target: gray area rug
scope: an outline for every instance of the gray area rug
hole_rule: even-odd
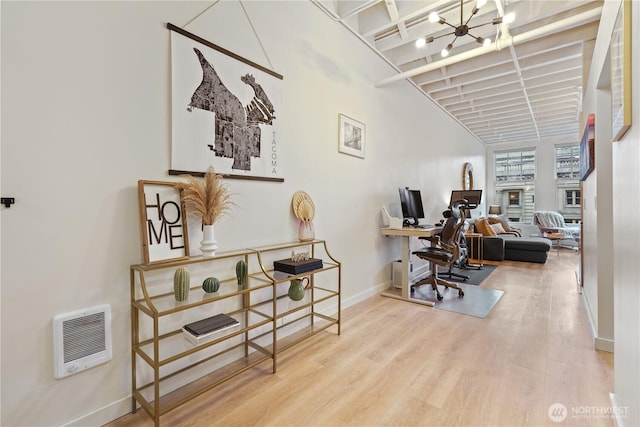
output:
[[[442,279],[454,282],[467,284],[474,285],[479,285],[484,280],[495,270],[496,266],[492,265],[485,265],[480,269],[476,269],[472,268],[466,269],[462,269],[455,267],[451,270],[455,273],[464,275],[470,277],[466,280],[462,279],[454,276],[450,278],[446,275],[447,269],[445,268],[439,268],[438,273]]]
[[[472,316],[483,318],[487,316],[505,292],[504,291],[460,283],[459,285],[464,293],[464,297],[459,297],[457,289],[439,287],[440,291],[443,296],[443,301],[438,301],[435,293],[429,284],[415,288],[411,296],[416,299],[433,302],[436,308]]]

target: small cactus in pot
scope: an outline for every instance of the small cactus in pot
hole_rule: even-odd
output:
[[[187,269],[183,267],[179,267],[174,274],[174,294],[176,301],[185,301],[188,299],[190,287],[190,277],[189,273]]]
[[[220,280],[214,277],[209,277],[204,280],[202,287],[203,289],[206,293],[214,293],[218,291],[220,287]]]
[[[241,260],[236,263],[236,274],[238,286],[243,289],[245,285],[247,280],[247,265],[245,261]]]

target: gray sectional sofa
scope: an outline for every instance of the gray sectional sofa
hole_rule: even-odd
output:
[[[545,263],[549,252],[552,246],[551,240],[543,237],[524,237],[529,234],[522,233],[523,237],[519,237],[521,232],[513,232],[494,236],[489,236],[485,235],[482,239],[483,245],[483,260],[499,261],[508,260],[541,263]],[[474,222],[472,220],[468,222],[471,229],[475,231],[481,230],[474,230]],[[467,239],[467,247],[472,248],[473,243]]]
[[[484,260],[500,261],[507,260],[541,263],[545,263],[549,252],[552,246],[552,242],[548,239],[541,237],[519,237],[511,235],[500,235],[493,237],[486,236],[482,238],[483,244],[483,256]],[[471,247],[470,242],[467,242],[468,247]]]

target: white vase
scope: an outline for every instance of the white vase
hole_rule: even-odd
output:
[[[215,256],[216,251],[218,247],[214,237],[214,225],[203,225],[203,238],[200,244],[200,248],[203,257],[211,257]]]
[[[298,228],[298,237],[299,241],[309,241],[314,240],[315,236],[315,231],[313,223],[300,220]]]

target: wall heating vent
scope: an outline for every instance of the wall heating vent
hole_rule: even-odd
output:
[[[111,337],[111,314],[109,305],[101,305],[95,307],[68,313],[56,315],[53,320],[54,368],[54,377],[58,379],[77,373],[108,361],[112,358]]]

